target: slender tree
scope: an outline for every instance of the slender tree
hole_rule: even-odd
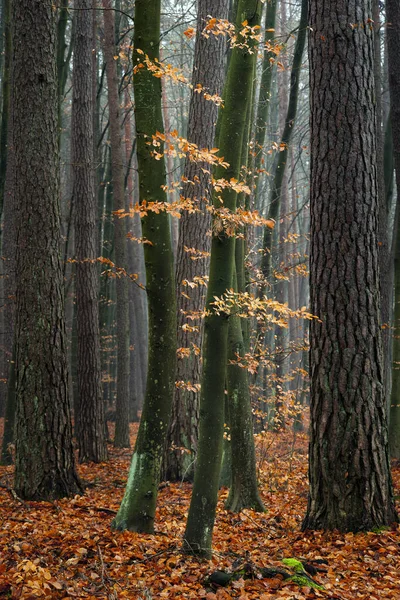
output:
[[[394,162],[396,173],[397,191],[399,195],[400,187],[400,61],[400,7],[398,2],[394,0],[387,0],[386,4],[387,32],[388,65],[389,73],[390,103],[390,117],[393,134],[393,148]],[[400,337],[399,333],[400,323],[400,238],[398,217],[399,205],[399,197],[398,195],[394,235],[394,275],[395,291],[393,323],[394,330],[393,341],[392,388],[390,406],[390,448],[391,456],[400,459]]]
[[[387,525],[397,520],[393,500],[389,460],[380,325],[377,232],[378,209],[373,58],[374,46],[370,0],[352,0],[338,4],[337,0],[311,0],[309,36],[311,120],[311,239],[310,278],[311,312],[319,318],[312,320],[310,334],[311,414],[309,460],[310,489],[307,514],[302,528],[354,531]]]
[[[93,102],[92,83],[93,11],[91,10],[92,0],[77,0],[74,7],[78,9],[75,16],[75,45],[73,67],[72,134],[71,146],[72,154],[73,189],[72,198],[75,216],[76,275],[75,279],[76,295],[77,357],[78,392],[77,409],[75,416],[76,435],[79,449],[79,458],[81,462],[92,461],[101,462],[107,459],[101,377],[100,341],[98,299],[99,291],[97,258],[97,205],[94,186],[93,147]]]
[[[78,493],[82,490],[75,469],[72,442],[72,431],[67,386],[67,373],[60,240],[59,176],[56,47],[57,15],[53,6],[44,0],[14,0],[13,5],[13,135],[16,177],[15,186],[16,222],[16,325],[15,329],[16,359],[16,391],[17,395],[15,489],[22,498],[49,500]]]
[[[115,57],[116,53],[115,44],[115,20],[111,0],[103,0],[104,14],[104,52],[108,89],[109,117],[110,130],[113,206],[114,212],[120,210],[124,211],[125,206],[124,165],[119,94],[118,93],[118,77]],[[117,382],[116,423],[114,445],[118,447],[130,447],[129,432],[129,318],[128,295],[128,279],[121,275],[116,281],[117,321]],[[116,215],[114,219],[114,236],[115,262],[118,268],[127,270],[126,227],[126,221]]]
[[[177,346],[190,352],[188,357],[185,353],[177,362],[176,380],[190,385],[190,391],[184,387],[177,387],[174,394],[171,422],[167,440],[167,450],[164,468],[164,476],[170,480],[192,480],[198,441],[199,392],[193,391],[200,382],[201,366],[200,350],[202,346],[203,328],[199,318],[197,331],[188,331],[184,326],[190,313],[202,313],[205,303],[205,289],[200,285],[192,289],[189,297],[183,282],[192,282],[196,276],[208,275],[211,239],[208,233],[211,227],[211,215],[204,207],[210,202],[211,190],[211,177],[207,165],[194,162],[188,158],[185,164],[184,182],[181,196],[193,201],[201,211],[193,213],[184,211],[180,220],[176,271],[177,311],[178,328],[177,333]],[[224,36],[210,36],[206,38],[202,33],[209,17],[227,19],[229,2],[225,0],[199,0],[198,6],[196,39],[192,83],[194,90],[200,85],[211,95],[220,94],[223,82],[225,45]],[[204,95],[193,91],[190,104],[187,139],[201,148],[211,149],[214,145],[214,136],[217,117],[217,107],[216,103],[206,99]],[[198,250],[198,256],[193,256],[188,249]]]
[[[221,297],[232,286],[233,274],[235,239],[227,233],[221,225],[221,220],[216,216],[213,222],[213,231],[209,282],[207,294],[207,303],[208,313],[205,319],[205,332],[203,356],[203,367],[200,409],[200,425],[198,459],[193,490],[184,540],[184,547],[187,552],[209,556],[211,552],[211,543],[216,510],[220,470],[224,421],[224,395],[227,358],[228,318],[225,314],[218,315],[213,309],[214,296]],[[245,44],[238,44],[232,49],[224,95],[225,108],[221,113],[219,140],[221,154],[229,164],[228,169],[216,168],[215,178],[238,179],[241,165],[242,141],[246,127],[246,116],[251,94],[256,53],[249,50],[255,41],[246,37]],[[236,23],[239,32],[243,27],[242,23],[246,21],[250,27],[259,27],[262,3],[251,0],[239,0]],[[235,213],[237,196],[233,189],[227,187],[222,194],[223,207]],[[216,196],[213,201],[216,209],[221,208],[221,200]],[[238,89],[237,81],[242,82]]]
[[[308,0],[302,0],[301,5],[301,12],[298,33],[295,46],[290,81],[290,88],[288,108],[284,127],[281,138],[281,149],[276,158],[274,168],[274,178],[271,187],[269,201],[268,218],[276,220],[280,213],[280,208],[282,189],[287,162],[289,155],[289,149],[291,141],[296,117],[299,92],[300,75],[302,60],[307,34],[308,10]],[[261,264],[261,268],[264,280],[268,280],[272,271],[272,252],[273,230],[266,226],[264,230],[263,247],[263,255]]]
[[[152,243],[145,245],[146,285],[148,301],[149,329],[149,348],[147,385],[140,425],[124,497],[113,524],[113,528],[152,533],[161,469],[161,462],[170,415],[174,386],[176,346],[176,310],[173,263],[169,216],[166,212],[157,213],[149,211],[142,221],[143,236]],[[154,161],[148,141],[156,131],[163,132],[161,104],[161,82],[144,65],[143,58],[153,61],[159,58],[160,18],[160,0],[136,0],[135,8],[134,59],[134,78],[135,112],[138,158],[139,192],[140,202],[166,201],[165,186],[165,160]]]

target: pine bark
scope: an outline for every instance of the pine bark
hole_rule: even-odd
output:
[[[75,423],[80,462],[94,461],[101,462],[107,459],[101,377],[99,314],[99,287],[97,257],[97,204],[95,196],[93,158],[93,112],[92,71],[93,23],[92,0],[77,0],[75,6],[78,9],[75,16],[75,41],[73,73],[72,128],[71,146],[73,181],[72,199],[75,215],[76,272],[75,280],[76,298],[77,354],[78,397]]]
[[[184,182],[181,197],[191,199],[202,211],[191,214],[187,211],[183,211],[179,226],[179,236],[176,267],[177,311],[177,348],[190,348],[190,356],[177,359],[176,381],[190,382],[193,387],[200,384],[201,370],[201,358],[199,352],[202,346],[203,328],[201,318],[196,322],[188,321],[187,314],[200,313],[204,310],[205,300],[205,288],[200,285],[190,290],[183,285],[183,281],[193,282],[196,276],[208,276],[211,238],[208,234],[211,227],[211,215],[204,207],[211,202],[211,178],[208,165],[197,163],[187,159],[184,172]],[[171,422],[168,434],[164,470],[164,477],[170,481],[193,480],[198,441],[199,393],[176,387],[174,395]],[[210,95],[221,94],[224,74],[224,59],[225,47],[224,36],[211,36],[207,39],[201,34],[209,18],[227,19],[229,2],[225,0],[200,0],[198,4],[197,27],[192,83],[194,90],[200,84]],[[193,91],[189,111],[188,140],[200,148],[213,149],[218,107],[214,102],[205,99],[204,94]],[[203,258],[193,261],[193,256],[186,249],[194,249],[206,253]],[[186,323],[194,324],[198,327],[197,331],[189,332],[182,328]]]
[[[122,141],[120,106],[118,91],[118,79],[115,55],[115,19],[112,9],[111,0],[103,0],[104,14],[104,52],[108,89],[109,116],[110,132],[113,197],[113,208],[114,212],[125,208],[124,163]],[[114,445],[118,447],[130,447],[129,432],[129,317],[128,294],[128,281],[126,276],[122,275],[116,278],[117,310],[117,382],[116,421]],[[127,271],[126,226],[125,219],[114,215],[114,237],[115,259],[116,266]]]
[[[146,286],[148,301],[148,312],[149,348],[147,385],[140,425],[124,497],[112,526],[116,529],[151,533],[154,529],[154,520],[161,469],[162,456],[169,422],[174,386],[176,347],[176,311],[173,260],[169,215],[165,212],[156,213],[149,211],[142,221],[142,234],[153,245],[145,244]],[[139,189],[140,202],[167,201],[164,188],[166,180],[164,160],[154,161],[148,141],[156,131],[163,132],[161,101],[161,81],[145,68],[138,68],[133,78],[135,101],[135,116],[137,137]],[[136,0],[133,65],[138,67],[146,54],[152,62],[159,57],[160,17],[160,0]]]
[[[214,219],[210,267],[210,275],[206,303],[209,313],[205,319],[205,326],[203,356],[203,367],[200,408],[200,424],[198,458],[191,501],[184,539],[184,549],[189,553],[210,556],[217,501],[221,460],[224,419],[224,396],[227,359],[228,316],[224,314],[218,315],[213,311],[212,304],[215,296],[220,297],[231,287],[233,275],[235,239],[227,234],[218,224],[218,219]],[[221,123],[219,137],[220,153],[230,165],[227,169],[217,168],[215,174],[215,178],[239,179],[242,149],[242,140],[245,133],[248,104],[251,98],[255,53],[249,53],[246,49],[235,46],[230,59],[224,97],[225,107],[221,114]],[[261,3],[250,0],[239,0],[236,24],[238,30],[242,27],[241,23],[246,20],[251,27],[259,26],[261,15]],[[222,194],[224,207],[234,213],[236,209],[237,193],[228,187]],[[213,201],[217,208],[222,205],[216,196]]]
[[[379,284],[377,235],[378,217],[375,94],[373,69],[374,47],[370,0],[351,0],[345,3],[329,0],[311,0],[309,37],[311,120],[311,237],[310,278],[311,312],[319,318],[311,321],[310,336],[311,412],[309,462],[310,489],[307,514],[302,529],[338,529],[342,531],[365,530],[389,524],[397,520],[394,507],[389,462],[380,323]]]
[[[60,257],[60,230],[57,75],[56,66],[56,10],[46,0],[14,0],[13,5],[14,40],[13,75],[13,136],[17,177],[15,183],[16,223],[16,325],[15,332],[16,354],[16,392],[17,396],[15,490],[20,497],[28,499],[47,500],[74,495],[82,489],[75,470],[72,442],[72,430],[67,385],[68,378],[66,356],[62,273]]]

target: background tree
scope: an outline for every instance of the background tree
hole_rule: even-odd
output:
[[[209,166],[192,160],[188,156],[185,165],[181,197],[191,199],[201,211],[195,212],[183,211],[179,224],[179,234],[176,267],[177,311],[178,328],[177,333],[177,347],[185,350],[189,355],[178,351],[176,381],[185,383],[175,389],[171,420],[168,436],[164,470],[166,479],[174,481],[193,479],[198,440],[199,394],[196,388],[200,383],[201,365],[200,351],[202,346],[203,331],[202,322],[198,319],[196,331],[188,331],[184,326],[188,321],[188,315],[203,313],[205,302],[205,288],[199,284],[188,292],[187,282],[195,282],[196,277],[208,276],[211,239],[208,234],[211,227],[211,215],[206,209],[212,193]],[[194,91],[199,85],[211,95],[220,95],[223,83],[226,41],[224,36],[202,36],[203,31],[209,18],[226,19],[228,15],[228,0],[199,0],[198,6],[196,38],[192,83]],[[205,98],[204,94],[193,91],[190,102],[187,139],[202,149],[213,149],[214,137],[218,108],[216,103]],[[193,257],[193,249],[199,253]]]
[[[16,0],[13,5],[14,40],[13,71],[13,137],[17,178],[15,183],[16,223],[16,324],[15,333],[16,355],[16,392],[17,398],[15,488],[21,498],[49,500],[78,493],[82,490],[75,470],[72,443],[72,431],[68,396],[64,314],[60,254],[60,227],[57,100],[56,37],[57,14],[53,7],[43,0]]]
[[[308,508],[302,528],[322,528],[354,531],[387,525],[396,520],[390,474],[380,332],[377,251],[377,216],[378,212],[373,62],[374,50],[370,0],[354,0],[338,6],[337,2],[312,0],[310,4],[309,36],[311,112],[311,242],[310,275],[311,312],[319,318],[312,321],[310,334],[311,408],[309,475],[310,485]]]
[[[98,300],[99,288],[97,257],[97,204],[95,196],[93,158],[93,109],[92,76],[93,21],[92,0],[77,0],[74,7],[78,9],[75,15],[75,41],[73,71],[72,135],[72,156],[73,188],[72,201],[75,213],[76,275],[75,279],[76,293],[77,359],[78,394],[76,405],[75,423],[79,452],[80,462],[90,461],[101,462],[107,459],[107,451],[105,439],[104,407],[101,380],[100,340]]]
[[[125,275],[119,275],[116,280],[116,298],[117,356],[117,386],[116,409],[116,426],[114,443],[116,447],[130,447],[129,432],[129,319],[127,265],[126,234],[126,221],[114,215],[114,233],[115,261],[117,268],[125,270]],[[125,210],[124,160],[123,155],[120,106],[116,60],[114,13],[112,9],[111,0],[103,0],[104,14],[104,56],[106,63],[106,70],[108,89],[109,119],[110,131],[112,180],[113,211]]]

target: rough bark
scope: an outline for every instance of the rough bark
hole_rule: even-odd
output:
[[[227,235],[220,226],[214,218],[210,268],[210,274],[206,305],[210,312],[205,319],[202,380],[200,408],[200,424],[198,458],[191,501],[184,539],[185,552],[210,556],[212,536],[215,518],[221,461],[224,418],[224,395],[227,354],[228,318],[226,314],[217,315],[212,308],[213,296],[221,297],[231,287],[233,274],[235,239]],[[236,46],[231,53],[224,96],[225,107],[221,114],[221,122],[219,138],[220,153],[230,165],[226,170],[220,168],[216,169],[215,178],[239,179],[241,163],[242,140],[246,127],[246,114],[252,91],[253,70],[256,53],[249,53],[246,49]],[[250,26],[260,25],[261,3],[250,0],[239,0],[236,26],[240,29],[242,22],[246,20]],[[232,189],[226,188],[222,194],[224,207],[235,213],[237,195]],[[213,203],[217,208],[222,205],[216,196]]]
[[[15,226],[15,203],[14,194],[15,172],[14,149],[13,145],[12,90],[11,88],[10,117],[8,121],[6,178],[4,192],[2,249],[3,265],[3,291],[4,295],[3,314],[3,358],[4,362],[3,371],[3,377],[7,380],[6,393],[4,432],[2,444],[2,464],[11,464],[13,458],[8,445],[14,441],[15,413],[15,371],[14,364],[15,360],[14,343],[15,301],[15,255],[16,251]]]
[[[104,52],[108,90],[112,175],[113,193],[113,208],[114,212],[125,208],[124,170],[120,107],[118,92],[118,79],[116,62],[114,58],[116,53],[115,44],[115,35],[114,14],[112,10],[111,0],[103,0],[104,14]],[[114,445],[118,447],[130,447],[129,432],[129,317],[128,294],[128,280],[124,275],[117,277],[116,284],[117,306],[117,380],[116,421]],[[114,236],[115,262],[117,267],[127,270],[126,227],[126,220],[114,215]]]
[[[153,244],[145,246],[146,284],[148,303],[149,350],[147,386],[142,415],[125,494],[113,524],[113,528],[150,533],[154,530],[154,519],[161,468],[162,455],[169,422],[174,386],[176,347],[176,312],[173,261],[169,216],[166,212],[157,213],[149,211],[142,221],[143,236]],[[161,104],[161,81],[145,68],[138,68],[133,77],[138,157],[139,194],[140,202],[167,201],[164,189],[166,179],[164,160],[155,161],[147,142],[156,131],[163,132]],[[135,50],[140,50],[152,60],[159,57],[160,17],[160,0],[136,0],[133,65],[138,67],[144,56]]]
[[[16,226],[16,321],[15,332],[16,354],[16,393],[17,397],[15,487],[17,494],[23,498],[39,500],[52,500],[59,497],[74,495],[82,490],[75,469],[72,442],[72,430],[68,396],[62,273],[60,254],[59,164],[57,127],[58,117],[56,57],[56,13],[53,6],[44,0],[14,0],[13,5],[14,41],[13,72],[13,137],[17,178],[15,182]]]
[[[11,0],[3,0],[3,5],[4,15],[2,16],[4,31],[4,67],[2,75],[2,84],[1,97],[2,101],[1,114],[0,141],[0,217],[2,216],[3,208],[4,191],[6,175],[7,155],[7,144],[8,124],[10,104],[10,88],[12,41],[11,6]]]
[[[311,123],[311,233],[310,278],[311,312],[319,318],[311,321],[310,336],[311,413],[309,459],[310,488],[307,514],[302,528],[355,531],[388,525],[397,519],[394,507],[389,463],[380,324],[379,281],[377,246],[378,207],[373,59],[374,55],[373,29],[370,25],[372,3],[368,0],[351,0],[347,3],[328,0],[311,0],[309,36]]]
[[[208,275],[209,265],[209,256],[193,261],[193,256],[186,250],[194,248],[200,252],[210,253],[211,239],[208,233],[211,227],[211,215],[205,208],[211,198],[211,183],[209,173],[202,170],[208,165],[196,163],[187,159],[183,176],[190,182],[196,181],[196,185],[184,182],[181,196],[197,202],[202,211],[191,214],[187,211],[183,212],[179,225],[179,236],[176,266],[177,312],[178,327],[177,332],[177,348],[190,348],[190,356],[177,359],[176,381],[190,382],[194,388],[200,383],[201,369],[201,358],[199,352],[202,346],[203,330],[201,319],[195,323],[199,329],[191,333],[182,328],[188,322],[187,315],[193,312],[202,312],[205,304],[205,288],[200,285],[193,289],[183,286],[183,281],[193,281],[194,277]],[[164,471],[164,478],[173,481],[193,479],[198,440],[199,393],[179,387],[175,389],[170,427],[168,432]],[[221,19],[228,18],[228,0],[200,0],[198,4],[197,29],[192,82],[194,89],[199,84],[212,95],[221,93],[224,74],[224,56],[225,44],[223,36],[211,36],[207,39],[201,35],[209,16]],[[204,95],[193,91],[190,105],[187,138],[201,148],[213,149],[215,128],[217,117],[217,107],[215,103],[205,99]]]
[[[75,278],[76,300],[77,356],[78,397],[75,418],[76,436],[78,443],[80,462],[94,461],[101,462],[107,459],[101,377],[99,313],[98,297],[99,291],[97,256],[97,205],[95,194],[93,159],[93,114],[92,71],[93,23],[92,0],[77,0],[74,7],[78,9],[75,16],[75,44],[73,70],[72,131],[71,147],[73,182],[72,201],[75,213],[76,274]]]

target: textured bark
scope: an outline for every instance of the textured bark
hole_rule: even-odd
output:
[[[3,230],[2,241],[3,273],[3,291],[4,295],[3,314],[3,357],[4,361],[3,372],[3,377],[7,380],[6,393],[4,432],[2,447],[2,464],[11,464],[13,458],[7,444],[14,442],[15,410],[15,372],[14,363],[15,359],[14,346],[15,300],[15,255],[16,251],[15,238],[15,200],[14,196],[15,168],[12,119],[13,105],[11,96],[10,111],[10,117],[8,121],[7,148],[7,159],[6,176],[4,192]]]
[[[191,501],[184,539],[185,552],[210,556],[212,536],[215,518],[220,470],[224,419],[224,395],[227,354],[228,317],[224,314],[218,315],[211,309],[214,296],[221,297],[231,287],[233,274],[235,239],[226,235],[225,231],[219,229],[217,218],[214,222],[210,266],[210,276],[207,294],[207,306],[210,311],[205,320],[205,329],[200,414],[200,425],[198,458]],[[242,141],[246,128],[246,114],[252,91],[253,70],[256,54],[236,46],[231,53],[224,96],[225,107],[221,114],[221,122],[219,138],[220,152],[230,166],[225,170],[220,168],[216,169],[215,178],[224,177],[229,181],[232,177],[239,180],[241,163]],[[261,3],[250,0],[239,0],[236,26],[240,28],[242,22],[246,20],[250,26],[259,26],[261,14]],[[224,207],[235,213],[237,195],[232,189],[226,188],[222,194]],[[222,206],[216,196],[213,201],[217,207]],[[242,82],[238,88],[238,81]]]
[[[390,116],[392,127],[392,132],[394,163],[396,173],[397,195],[397,203],[399,203],[400,181],[400,51],[400,7],[397,0],[387,0],[386,4],[387,30],[387,41],[390,99]],[[398,217],[395,221],[394,240],[394,264],[395,296],[393,325],[394,329],[393,339],[392,389],[390,407],[390,451],[392,457],[400,459],[400,244],[399,221]],[[398,215],[399,207],[395,210]]]
[[[195,323],[198,327],[198,331],[188,332],[181,328],[188,321],[186,316],[192,312],[202,312],[205,304],[205,289],[202,285],[190,290],[182,285],[183,280],[192,282],[195,276],[208,275],[209,265],[209,256],[196,261],[185,248],[194,248],[199,251],[209,253],[211,248],[211,239],[208,233],[211,226],[211,215],[204,207],[210,200],[211,192],[210,175],[202,170],[206,166],[186,159],[184,176],[188,182],[198,181],[195,185],[188,183],[183,183],[182,196],[196,202],[205,210],[192,214],[184,210],[179,225],[179,237],[176,268],[177,310],[178,327],[177,332],[177,348],[191,348],[190,357],[177,359],[176,381],[190,382],[194,386],[200,384],[201,368],[201,359],[197,349],[202,348],[203,329],[201,320]],[[174,395],[171,422],[168,434],[164,470],[164,478],[174,481],[193,479],[198,440],[199,393],[176,387]],[[197,31],[192,81],[194,89],[199,83],[211,94],[220,94],[224,75],[224,53],[225,47],[224,36],[211,36],[207,39],[201,35],[209,16],[221,19],[228,18],[228,0],[200,0],[198,4]],[[214,145],[214,136],[217,117],[217,106],[212,102],[205,99],[203,94],[193,93],[191,98],[187,136],[189,141],[201,148],[211,149]]]
[[[142,415],[125,494],[113,524],[113,528],[144,532],[153,532],[154,520],[161,468],[162,455],[169,422],[174,386],[176,347],[176,312],[172,247],[169,215],[163,211],[159,214],[150,211],[142,220],[143,236],[153,244],[145,246],[146,284],[149,318],[149,349],[147,386]],[[137,136],[139,189],[140,202],[167,201],[163,187],[166,181],[164,160],[154,161],[147,141],[157,131],[163,132],[161,104],[161,81],[144,68],[138,69],[133,78],[135,101],[135,116]],[[160,17],[160,0],[136,0],[133,65],[139,64],[144,56],[135,50],[140,50],[152,60],[159,57]]]
[[[77,0],[75,6],[78,10],[75,17],[75,44],[73,70],[72,131],[71,145],[73,181],[72,199],[75,216],[76,275],[75,279],[76,297],[77,357],[78,394],[75,418],[76,436],[78,443],[80,462],[94,461],[101,462],[107,459],[101,379],[100,339],[98,297],[99,291],[97,256],[97,204],[95,196],[93,161],[93,105],[92,82],[93,13],[91,9],[92,0]]]
[[[2,84],[1,97],[2,101],[1,114],[0,141],[0,217],[2,216],[3,208],[4,189],[6,176],[7,154],[7,144],[8,124],[10,104],[10,88],[12,41],[12,36],[11,31],[12,27],[11,20],[11,0],[3,0],[3,5],[4,15],[2,16],[4,31],[4,67],[2,75]]]
[[[68,396],[62,273],[60,255],[59,160],[58,151],[57,119],[56,24],[56,11],[46,0],[14,0],[13,5],[14,41],[13,82],[13,136],[17,177],[15,183],[16,223],[16,323],[15,332],[16,354],[16,393],[17,397],[15,487],[19,497],[38,500],[49,500],[78,493],[82,490],[75,470],[72,442],[72,431]]]
[[[109,114],[113,194],[113,210],[116,211],[125,208],[124,169],[120,108],[118,92],[118,82],[116,62],[114,58],[116,52],[114,39],[115,41],[114,14],[112,10],[111,0],[103,0],[104,14],[104,52],[108,89]],[[114,445],[118,447],[130,447],[129,434],[129,318],[128,295],[128,279],[122,275],[116,279],[117,309],[117,382],[116,421]],[[115,262],[117,267],[127,270],[126,227],[125,219],[114,216],[114,234]]]
[[[369,26],[371,15],[371,1],[351,0],[347,2],[312,0],[310,4],[310,30],[309,35],[311,119],[311,244],[310,267],[311,312],[320,319],[311,321],[310,338],[311,410],[309,468],[310,488],[307,514],[302,528],[358,531],[390,524],[397,519],[393,502],[389,461],[381,343],[377,243],[378,209],[373,61],[374,57],[373,27]]]

